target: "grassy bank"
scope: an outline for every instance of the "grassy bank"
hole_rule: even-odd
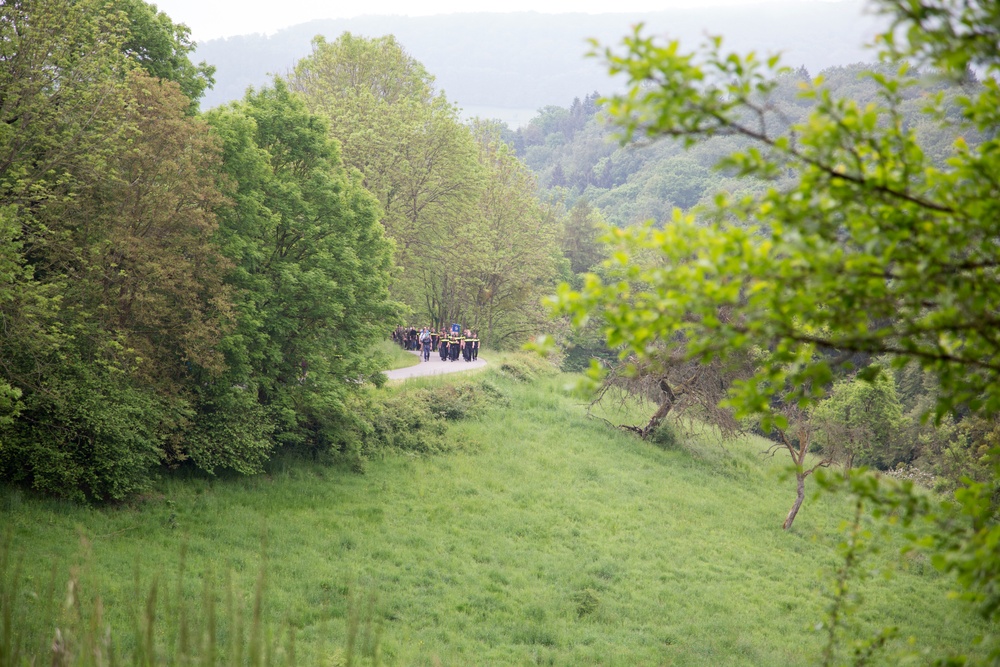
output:
[[[416,365],[420,362],[420,358],[416,354],[404,350],[398,345],[389,340],[381,342],[379,347],[379,351],[388,361],[386,369],[391,370],[408,367]]]
[[[218,605],[223,608],[228,576],[238,603],[249,610],[258,572],[267,573],[262,620],[273,629],[278,658],[288,654],[282,628],[290,627],[299,663],[343,663],[349,641],[362,664],[413,665],[817,665],[825,637],[814,625],[823,619],[844,521],[852,511],[841,498],[809,499],[790,533],[780,527],[793,498],[793,481],[780,479],[785,461],[762,458],[755,438],[720,446],[709,433],[692,434],[670,450],[652,446],[587,417],[563,375],[526,385],[497,374],[502,362],[483,376],[504,394],[499,408],[450,426],[453,453],[426,458],[397,456],[371,464],[364,475],[293,460],[277,461],[268,474],[253,478],[172,478],[148,497],[122,507],[91,509],[27,498],[19,491],[3,490],[0,505],[16,553],[22,554],[24,587],[19,594],[21,637],[37,645],[51,644],[50,628],[39,621],[54,562],[57,582],[65,582],[74,562],[83,596],[101,591],[104,618],[115,626],[124,652],[141,642],[129,619],[155,579],[167,609],[204,607],[203,579],[219,582]],[[918,558],[900,564],[886,554],[867,561],[881,574],[856,584],[864,603],[851,619],[851,636],[866,637],[885,625],[899,625],[901,633],[891,652],[915,636],[920,646],[946,650],[967,646],[981,628],[960,603],[944,599],[947,581]],[[435,377],[388,389],[392,392],[462,380]],[[176,645],[179,633],[167,625],[156,641]],[[181,551],[185,551],[183,584],[176,586]]]

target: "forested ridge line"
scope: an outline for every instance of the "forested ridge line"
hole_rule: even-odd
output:
[[[682,140],[657,140],[638,146],[620,141],[620,132],[601,105],[602,93],[582,91],[568,106],[545,106],[525,126],[507,133],[507,139],[537,177],[544,200],[561,201],[570,207],[581,201],[598,210],[609,223],[622,228],[651,220],[665,224],[676,207],[685,211],[709,205],[720,191],[736,196],[758,193],[763,187],[762,180],[742,174],[735,168],[718,165],[728,154],[750,145],[747,137],[714,136],[687,147]],[[967,81],[955,82],[930,68],[913,66],[903,78],[902,98],[897,110],[931,160],[944,167],[957,135],[973,146],[986,136],[979,128],[958,126],[961,110],[958,100],[980,85],[973,72]],[[851,100],[860,105],[881,104],[878,85],[870,75],[890,76],[895,73],[895,65],[871,61],[842,64],[817,70],[796,66],[774,74],[775,89],[769,92],[766,103],[770,111],[768,126],[775,131],[806,122],[813,109],[811,98],[802,95],[816,79],[822,91],[835,99]],[[950,122],[941,125],[923,111],[940,93],[941,107]]]

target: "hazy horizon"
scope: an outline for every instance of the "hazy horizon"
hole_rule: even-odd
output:
[[[804,66],[811,71],[867,59],[862,46],[874,35],[877,21],[866,15],[859,0],[833,2],[757,2],[721,11],[713,8],[662,10],[656,12],[550,13],[514,11],[502,13],[464,12],[435,16],[397,16],[379,15],[334,19],[313,19],[277,30],[274,35],[250,34],[201,41],[192,59],[216,65],[216,86],[201,100],[205,109],[243,97],[247,88],[267,85],[272,73],[283,73],[310,52],[312,38],[319,33],[333,40],[345,30],[368,38],[391,33],[435,78],[436,86],[468,114],[500,118],[513,127],[524,125],[543,106],[569,106],[575,98],[595,92],[610,93],[616,84],[598,60],[585,58],[588,36],[604,44],[617,43],[636,21],[645,20],[648,32],[682,40],[687,47],[698,44],[708,34],[725,35],[727,48],[770,54],[781,52],[790,66]]]
[[[255,0],[159,0],[153,3],[176,23],[182,23],[190,27],[193,40],[202,41],[251,34],[272,34],[285,28],[315,20],[354,18],[366,16],[425,16],[472,13],[501,13],[532,12],[544,14],[578,13],[591,14],[617,14],[639,12],[656,12],[717,6],[735,6],[832,3],[839,0],[696,0],[621,0],[610,7],[606,3],[595,0],[510,0],[502,5],[491,2],[460,0],[426,0],[416,3],[399,0],[371,0],[363,4],[331,3],[324,0],[287,0],[281,4],[281,15],[275,18],[274,3]]]

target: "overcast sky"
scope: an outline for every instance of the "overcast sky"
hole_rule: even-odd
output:
[[[368,14],[417,16],[463,12],[496,12],[533,11],[548,13],[576,12],[595,13],[667,10],[673,8],[718,5],[753,4],[762,0],[615,0],[610,3],[606,0],[507,0],[503,2],[476,0],[365,0],[361,1],[331,0],[151,0],[160,10],[166,12],[175,23],[184,23],[190,28],[195,41],[253,33],[272,33],[283,28],[316,19],[345,18]]]

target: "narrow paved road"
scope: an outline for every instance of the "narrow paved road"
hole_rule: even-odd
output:
[[[442,361],[439,355],[432,353],[430,361],[425,362],[421,360],[419,364],[405,368],[397,369],[384,372],[390,380],[399,380],[416,377],[432,376],[484,368],[488,364],[483,358],[470,362],[466,362],[460,358],[455,361]],[[419,353],[415,352],[412,354],[419,355]]]

